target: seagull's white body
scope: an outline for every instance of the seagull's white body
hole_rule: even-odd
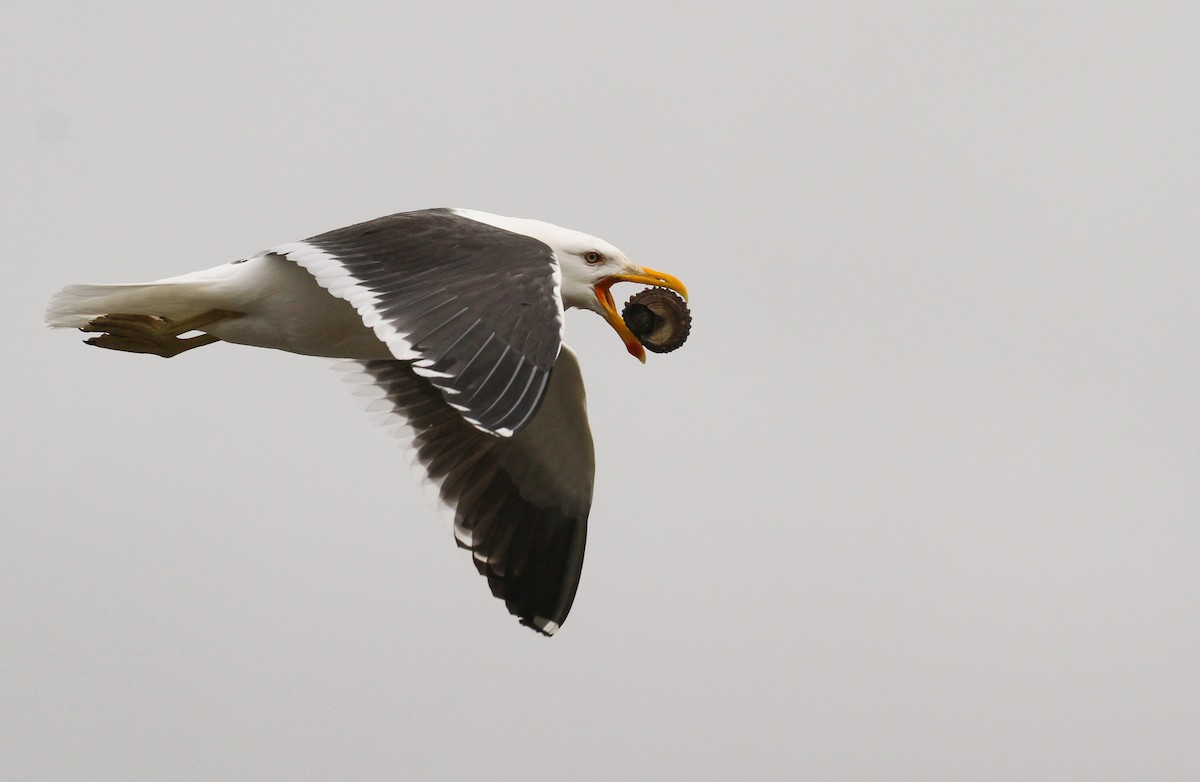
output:
[[[206,327],[206,332],[225,342],[281,350],[304,355],[354,359],[385,359],[393,357],[387,345],[366,328],[355,310],[320,287],[309,273],[295,263],[275,253],[262,253],[247,259],[161,281],[162,285],[175,288],[161,291],[164,301],[177,300],[181,311],[164,316],[180,321],[212,309],[232,310],[243,313],[242,317],[217,321]]]
[[[286,257],[289,253],[302,254],[313,250],[301,241],[215,267],[144,284],[105,286],[70,286],[57,297],[46,319],[54,327],[83,327],[93,317],[113,312],[147,312],[179,322],[216,308],[244,313],[243,317],[212,323],[205,331],[225,342],[283,350],[304,355],[359,359],[392,358],[388,346],[363,328],[363,318],[321,288],[312,275]],[[615,263],[629,263],[622,252],[599,238],[537,220],[501,216],[475,210],[455,209],[454,213],[488,225],[534,238],[550,246],[562,269],[562,259],[577,257],[580,252],[598,249]],[[561,285],[562,271],[557,274],[563,308],[596,308],[589,281],[594,274],[578,274],[578,264],[566,265],[566,283]]]
[[[595,237],[546,223],[467,210],[429,210],[394,215],[285,245],[209,269],[138,285],[71,285],[52,299],[46,322],[101,334],[89,342],[102,347],[167,356],[219,341],[354,361],[392,415],[414,429],[417,457],[456,514],[455,531],[459,544],[473,551],[478,568],[521,621],[548,635],[554,632],[569,611],[580,571],[594,469],[581,380],[574,355],[562,345],[563,311],[570,306],[594,310],[610,321],[636,356],[642,349],[616,313],[608,287],[620,279],[685,290],[675,278],[631,264],[621,251]]]

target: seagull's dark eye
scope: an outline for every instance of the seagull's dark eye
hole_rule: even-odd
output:
[[[582,258],[589,264],[599,264],[605,260],[604,255],[598,251],[592,250],[583,253]]]

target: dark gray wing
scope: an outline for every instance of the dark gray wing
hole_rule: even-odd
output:
[[[492,591],[522,623],[550,635],[563,623],[572,605],[581,573],[594,476],[594,455],[581,376],[575,355],[564,346],[557,359],[541,409],[523,430],[506,439],[488,436],[464,422],[445,402],[430,382],[415,373],[408,362],[388,360],[352,362],[363,370],[353,378],[373,385],[381,397],[382,411],[407,422],[416,458],[439,488],[442,500],[455,512],[454,529],[458,545],[472,551],[478,572],[486,576]]]
[[[413,361],[413,371],[430,381],[471,424],[487,432],[508,436],[525,426],[538,408],[561,344],[563,315],[558,264],[549,246],[531,237],[490,226],[445,209],[396,214],[325,233],[307,240],[271,249],[306,268],[331,293],[349,302],[397,358]]]

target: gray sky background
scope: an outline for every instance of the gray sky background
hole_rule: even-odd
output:
[[[0,596],[0,777],[6,780],[650,779],[989,780],[1197,779],[1200,774],[1200,314],[1200,54],[1196,3],[853,4],[548,4],[50,3],[8,4],[0,30],[0,184],[7,265]],[[395,211],[445,204],[544,219],[605,237],[640,262],[679,275],[690,287],[696,327],[685,349],[638,366],[600,318],[572,312],[567,337],[583,360],[599,463],[584,579],[570,621],[549,641],[517,626],[458,549],[393,442],[371,424],[325,361],[220,344],[170,361],[91,349],[40,324],[46,299],[64,283],[144,281],[216,265],[272,245]]]

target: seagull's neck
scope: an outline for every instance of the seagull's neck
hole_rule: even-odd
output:
[[[531,237],[548,245],[557,254],[562,253],[567,246],[600,245],[606,244],[597,238],[584,233],[539,220],[509,217],[470,209],[453,208],[449,210],[457,215],[501,229]]]

